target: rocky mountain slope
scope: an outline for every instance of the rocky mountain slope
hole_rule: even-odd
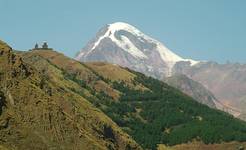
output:
[[[18,150],[21,149],[39,150],[43,149],[62,150],[76,149],[87,150],[96,149],[100,150],[115,149],[141,149],[141,147],[125,133],[107,116],[101,111],[94,106],[84,97],[73,91],[72,89],[76,89],[79,91],[85,91],[82,87],[73,81],[65,78],[64,71],[59,69],[47,60],[38,56],[32,57],[31,61],[14,52],[8,45],[0,40],[0,149]]]
[[[183,74],[187,75],[190,78],[200,83],[210,90],[221,102],[227,106],[232,108],[232,113],[236,116],[240,115],[244,110],[246,107],[246,96],[245,98],[246,92],[246,65],[229,63],[225,64],[220,64],[213,62],[208,62],[206,63],[200,63],[199,65],[193,66],[186,65],[185,63],[178,63],[174,66],[173,71],[174,73]]]
[[[148,75],[158,78],[162,78],[165,76],[170,76],[172,68],[176,63],[182,61],[190,63],[190,65],[194,65],[198,63],[197,61],[182,58],[171,51],[160,42],[146,35],[136,28],[126,23],[117,22],[112,24],[107,25],[101,29],[97,34],[95,38],[93,39],[77,54],[76,59],[83,62],[94,61],[100,61],[118,64],[122,66],[127,67],[139,72],[142,72]]]
[[[37,69],[45,68],[46,65],[41,65],[44,59],[58,69],[64,71],[64,76],[66,80],[72,81],[81,87],[71,88],[71,90],[89,101],[96,107],[101,110],[106,114],[123,130],[133,137],[134,140],[144,148],[152,149],[156,149],[158,144],[174,145],[188,142],[195,139],[202,141],[207,144],[210,143],[219,143],[223,141],[227,142],[232,141],[239,141],[239,143],[246,141],[246,136],[245,132],[246,126],[245,122],[236,119],[232,116],[220,111],[215,110],[198,103],[188,96],[162,82],[146,76],[140,73],[135,72],[117,65],[99,62],[91,63],[80,63],[54,51],[42,50],[44,51],[34,50],[29,52],[21,54],[24,61],[37,66]]]
[[[212,108],[216,108],[216,103],[214,102],[218,101],[212,93],[205,88],[204,87],[203,85],[193,80],[182,74],[177,74],[170,77],[165,78],[164,81],[171,86],[172,86],[182,91],[188,95],[189,95],[195,99],[199,102],[203,104],[207,105]]]
[[[204,104],[212,108],[221,110],[231,114],[243,120],[246,120],[244,116],[245,116],[245,112],[226,104],[220,101],[215,97],[213,93],[208,90],[200,83],[187,77],[186,75],[182,74],[176,74],[172,76],[164,78],[164,81],[171,86],[172,86],[178,89],[188,95],[192,97],[200,103]],[[245,104],[242,104],[241,107],[246,106]]]

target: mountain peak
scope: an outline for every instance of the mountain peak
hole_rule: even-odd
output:
[[[137,30],[137,28],[127,23],[123,22],[114,22],[116,23],[108,24],[108,25],[111,30],[134,30],[132,31]]]
[[[189,62],[191,66],[199,62],[189,59],[184,59],[171,51],[165,45],[158,41],[145,34],[135,27],[127,23],[121,22],[115,22],[107,25],[98,32],[97,36],[82,49],[75,59],[82,61],[103,61],[116,64],[133,69],[137,71],[145,73],[149,71],[149,75],[156,77],[156,73],[158,77],[162,78],[163,75],[166,76],[171,74],[173,66],[178,62],[182,61]]]
[[[124,22],[114,22],[116,23],[108,24],[108,30],[114,33],[114,32],[118,31],[123,30],[127,31],[137,36],[144,36],[146,38],[151,39],[144,34],[138,29],[132,25],[129,24]]]
[[[129,24],[122,22],[115,22],[117,23],[108,24],[106,27],[107,29],[105,33],[99,36],[95,43],[93,45],[89,53],[96,49],[96,47],[100,44],[103,39],[108,38],[118,46],[129,53],[136,58],[145,59],[148,57],[130,41],[130,39],[123,35],[121,35],[117,36],[117,32],[122,31],[128,32],[129,33],[135,36],[144,38],[142,37],[146,36],[143,33],[133,26]]]

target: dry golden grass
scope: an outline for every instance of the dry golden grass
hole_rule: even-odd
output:
[[[148,90],[147,88],[140,84],[134,85],[132,82],[136,76],[136,75],[121,67],[117,65],[107,63],[103,62],[90,62],[85,64],[90,68],[91,68],[95,71],[100,75],[107,79],[110,79],[112,81],[124,81],[129,87],[134,89],[137,90]]]
[[[107,93],[107,95],[111,97],[115,100],[118,100],[120,97],[120,92],[112,88],[107,84],[104,82],[100,80],[101,81],[98,81],[96,82],[94,88],[95,86],[95,88],[98,92],[102,91],[106,93]]]
[[[93,80],[95,77],[92,72],[81,63],[77,61],[65,56],[62,54],[55,51],[49,50],[34,50],[28,53],[24,53],[23,56],[26,57],[40,56],[48,60],[53,64],[60,68],[61,69],[65,70],[69,73],[75,74],[82,79],[87,81],[88,80]]]
[[[86,63],[86,65],[87,65],[105,78],[108,79],[110,79],[114,81],[125,81],[130,82],[134,79],[135,75],[126,70],[122,68],[117,65],[101,62],[96,62],[92,63]]]

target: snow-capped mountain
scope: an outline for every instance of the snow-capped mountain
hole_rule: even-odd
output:
[[[88,43],[78,54],[75,59],[83,62],[92,61],[100,61],[112,63],[127,67],[132,69],[146,74],[160,79],[166,76],[170,76],[172,73],[172,69],[174,65],[178,62],[185,62],[192,66],[200,62],[189,59],[185,59],[177,55],[170,50],[162,43],[146,35],[142,32],[133,26],[126,23],[120,22],[107,25],[100,30],[97,34],[95,38]]]

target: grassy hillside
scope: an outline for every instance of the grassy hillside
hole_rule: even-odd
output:
[[[57,150],[66,150],[73,149],[89,150],[93,149],[97,150],[120,149],[141,149],[135,141],[123,131],[107,116],[101,111],[92,105],[86,98],[75,92],[71,89],[76,89],[79,91],[87,91],[76,83],[66,78],[63,70],[60,69],[42,57],[33,57],[32,60],[37,63],[30,63],[23,58],[20,54],[15,54],[9,46],[0,41],[0,149],[22,150],[27,149],[44,150],[48,149]]]
[[[204,142],[205,144],[235,141],[241,142],[246,141],[246,123],[241,121],[226,113],[216,110],[210,108],[197,102],[188,96],[162,82],[133,71],[114,65],[103,63],[80,63],[68,58],[63,55],[53,51],[33,51],[22,54],[25,62],[32,64],[40,71],[48,69],[40,63],[45,60],[51,64],[62,73],[67,81],[71,81],[79,87],[68,87],[74,92],[90,101],[95,106],[100,109],[122,128],[126,132],[132,136],[143,148],[156,149],[157,144],[163,143],[170,146],[196,140]]]

